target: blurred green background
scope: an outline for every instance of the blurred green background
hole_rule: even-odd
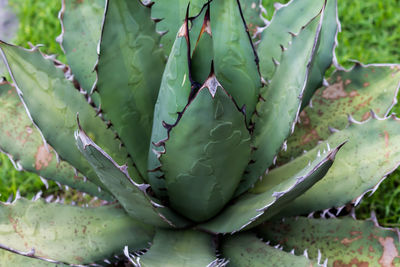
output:
[[[338,35],[339,45],[336,51],[340,64],[348,68],[352,65],[349,59],[355,59],[365,63],[400,63],[400,53],[398,49],[400,45],[400,0],[365,0],[361,1],[338,0],[339,15],[343,31]],[[55,38],[60,34],[61,30],[57,16],[61,6],[61,0],[42,0],[38,1],[28,0],[9,0],[9,4],[18,17],[19,21],[19,29],[16,36],[12,42],[18,45],[28,47],[28,42],[45,45],[42,51],[48,54],[58,54],[58,59],[65,62],[65,58]],[[396,171],[386,179],[372,197],[366,197],[357,209],[357,216],[361,218],[369,218],[371,209],[376,212],[379,222],[385,226],[400,226],[400,171]],[[22,196],[31,197],[39,190],[45,190],[48,194],[58,190],[58,186],[50,182],[50,187],[47,191],[37,175],[16,171],[7,157],[1,154],[0,159],[0,200],[4,202],[11,193],[15,194],[18,187]],[[268,19],[273,15],[273,0],[262,0],[268,12]],[[397,105],[392,111],[400,115],[400,105]]]

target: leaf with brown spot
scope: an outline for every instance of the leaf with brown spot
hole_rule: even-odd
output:
[[[9,83],[2,83],[0,86],[0,150],[8,154],[11,160],[25,170],[35,173],[44,178],[52,180],[76,189],[107,200],[113,199],[106,191],[99,192],[97,186],[89,181],[85,182],[85,178],[80,174],[69,164],[62,160],[57,161],[57,156],[51,146],[44,144],[41,135],[30,120],[14,88]]]
[[[380,117],[386,116],[395,103],[400,80],[400,73],[396,65],[381,66],[377,65],[361,65],[357,64],[349,71],[338,70],[327,80],[331,85],[319,89],[314,95],[311,101],[312,105],[308,106],[303,110],[307,115],[307,120],[301,120],[297,124],[294,132],[287,141],[287,150],[280,153],[278,159],[278,164],[284,163],[302,154],[304,150],[308,151],[317,145],[318,141],[326,140],[331,134],[329,127],[341,130],[345,128],[348,124],[348,114],[351,114],[353,118],[359,121],[364,121],[370,117],[369,110],[374,110],[376,114]],[[369,86],[365,87],[365,83],[369,83]],[[366,73],[369,77],[364,77]]]
[[[283,221],[270,222],[260,226],[256,229],[258,234],[265,240],[268,240],[275,244],[280,243],[285,251],[289,251],[295,247],[295,254],[302,254],[306,248],[310,259],[317,259],[319,249],[323,260],[328,257],[328,267],[370,267],[374,266],[387,267],[391,267],[400,266],[400,258],[398,254],[400,246],[396,229],[382,228],[378,226],[372,220],[364,221],[358,221],[348,217],[337,219],[315,219],[301,217],[297,218],[288,218]]]
[[[8,248],[17,252],[26,253],[34,249],[34,256],[71,264],[89,264],[109,257],[116,254],[120,254],[124,246],[128,245],[131,250],[146,248],[152,239],[154,233],[153,227],[136,221],[115,205],[110,205],[94,208],[86,208],[55,203],[47,203],[43,200],[31,201],[20,199],[10,204],[0,203],[0,224],[1,228],[0,243],[0,248]],[[84,230],[75,232],[76,228]],[[17,266],[32,266],[30,265],[13,265]],[[4,262],[0,261],[1,267]]]

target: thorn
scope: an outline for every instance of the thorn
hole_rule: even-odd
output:
[[[308,259],[309,259],[308,254],[307,248],[306,250],[305,248],[303,255]]]
[[[21,198],[21,195],[19,189],[17,189],[16,194],[14,201],[14,202]]]
[[[46,190],[50,187],[49,186],[48,182],[45,178],[41,177],[40,178],[40,179],[45,186]]]
[[[13,194],[11,193],[6,202],[8,204],[10,204],[12,202],[13,198]]]
[[[370,112],[372,118],[375,119],[379,119],[376,113],[371,109]]]
[[[40,199],[41,195],[42,195],[42,191],[39,191],[39,193],[38,191],[32,199],[32,201],[36,201],[36,200]]]
[[[318,255],[317,260],[317,264],[321,264],[320,263],[322,256],[320,249],[318,249]]]
[[[273,63],[275,66],[276,67],[280,65],[280,63],[276,60],[273,58],[272,59]]]
[[[348,121],[350,125],[355,124],[361,124],[353,118],[349,113],[348,115]]]
[[[329,126],[328,128],[330,132],[330,133],[334,133],[339,132],[339,130],[335,128]]]
[[[54,197],[55,196],[51,195],[47,197],[46,196],[45,201],[48,203],[50,203]]]

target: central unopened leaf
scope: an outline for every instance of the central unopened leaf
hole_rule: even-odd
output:
[[[165,154],[161,155],[162,169],[165,174],[165,180],[171,206],[188,217],[196,221],[203,221],[215,215],[231,198],[241,178],[250,156],[250,136],[245,124],[244,116],[239,110],[228,94],[218,86],[218,82],[213,75],[208,80],[185,110],[180,121],[171,131],[169,139],[165,145]]]

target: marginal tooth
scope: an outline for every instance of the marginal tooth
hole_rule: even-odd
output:
[[[109,260],[105,259],[104,262],[107,264],[111,265],[111,262]]]
[[[375,211],[372,210],[371,212],[371,216],[370,219],[374,224],[376,227],[380,227],[379,223],[377,219]]]
[[[314,218],[314,214],[315,212],[314,211],[310,213],[307,217],[308,218]]]
[[[372,118],[375,119],[379,119],[379,118],[375,112],[371,109],[370,112]]]
[[[348,115],[348,121],[350,125],[353,124],[362,124],[356,120],[349,114]]]
[[[295,255],[295,249],[293,249],[289,252],[293,255]]]
[[[37,192],[35,196],[34,196],[32,200],[35,201],[39,199],[40,199],[40,198],[42,195],[42,191],[38,191],[40,192]]]
[[[307,249],[305,249],[303,254],[308,260],[309,256],[308,258],[308,253]]]
[[[330,86],[329,82],[324,78],[323,81],[323,86],[326,87]]]
[[[103,190],[99,187],[97,188],[99,193]]]
[[[17,189],[15,197],[13,203],[17,201],[17,200],[21,198],[20,192],[19,189]]]
[[[321,157],[321,153],[319,149],[317,155],[318,158]]]
[[[339,132],[339,130],[335,128],[329,126],[328,128],[331,134],[332,133]]]
[[[331,148],[328,142],[327,144],[327,148],[328,152],[331,151]]]
[[[55,196],[51,195],[47,197],[46,196],[45,201],[48,203],[50,203],[54,197]]]
[[[10,204],[12,202],[13,198],[13,194],[11,193],[6,202],[8,204]]]
[[[40,179],[45,186],[46,190],[50,187],[49,186],[47,179],[43,178],[44,177],[40,177]]]
[[[312,108],[313,108],[313,105],[312,98],[309,102],[309,107]]]
[[[287,140],[285,140],[282,146],[282,150],[285,151],[287,151]]]
[[[280,64],[276,59],[272,58],[273,63],[275,66],[279,66]]]
[[[336,216],[340,216],[339,215],[345,206],[342,206],[337,208]]]
[[[356,216],[355,209],[353,206],[350,212],[350,216],[355,220],[356,220]]]
[[[284,4],[277,2],[275,2],[274,5],[275,10],[278,10],[285,6]]]
[[[273,160],[273,165],[276,165],[277,157],[276,155]]]
[[[58,182],[56,180],[56,183],[60,190],[61,189],[62,191],[62,185]]]
[[[318,249],[318,252],[317,263],[320,264],[322,256],[320,249]]]

